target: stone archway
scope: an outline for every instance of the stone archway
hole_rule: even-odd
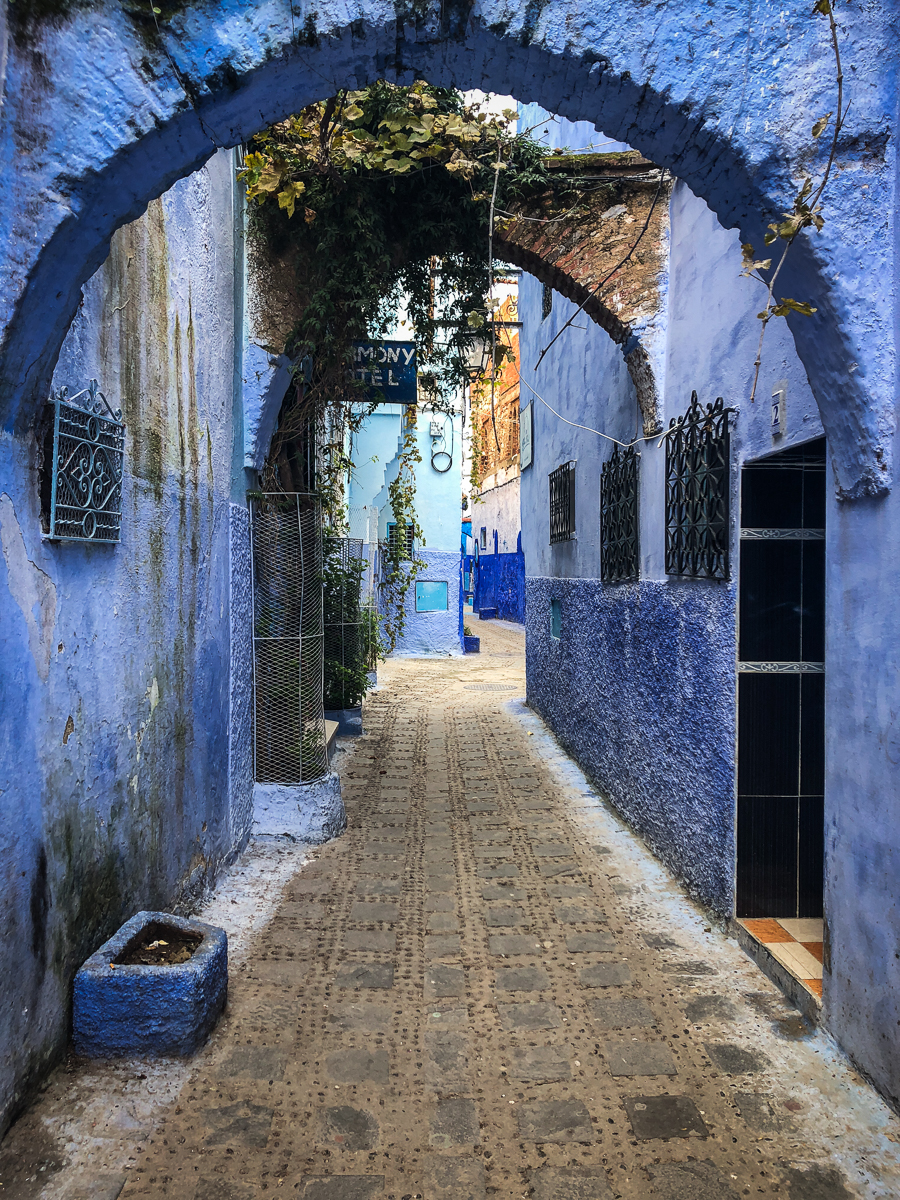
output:
[[[761,243],[761,231],[793,192],[798,174],[792,162],[809,138],[796,130],[796,99],[772,82],[773,60],[780,78],[814,80],[816,95],[803,98],[827,110],[832,76],[825,27],[804,15],[747,28],[745,12],[711,7],[650,9],[635,0],[587,8],[553,0],[511,11],[498,0],[475,7],[454,3],[389,11],[366,0],[351,21],[343,7],[179,3],[164,7],[158,29],[109,0],[90,6],[60,3],[60,16],[4,29],[2,143],[15,149],[16,175],[8,181],[0,244],[6,265],[0,310],[4,331],[0,397],[5,428],[28,432],[85,281],[105,258],[111,234],[178,178],[191,173],[219,147],[238,144],[261,127],[346,84],[356,87],[382,76],[406,82],[420,75],[440,83],[510,92],[574,119],[588,119],[680,176],[711,207],[725,227],[739,226],[743,240]],[[817,316],[790,322],[821,411],[841,495],[848,498],[885,491],[890,481],[892,326],[888,309],[890,265],[879,248],[868,213],[892,210],[893,183],[887,148],[888,81],[875,74],[890,42],[887,18],[848,11],[843,16],[853,56],[844,66],[861,82],[830,202],[832,215],[822,234],[797,246],[783,275],[785,294],[815,299]],[[884,274],[884,289],[872,285],[872,272]],[[872,322],[884,331],[873,347]]]

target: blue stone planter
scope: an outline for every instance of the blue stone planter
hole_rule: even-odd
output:
[[[471,654],[480,653],[480,637],[467,635],[464,635],[464,653]]]
[[[148,1057],[193,1054],[206,1040],[225,1004],[227,988],[227,936],[221,928],[159,912],[140,912],[123,925],[119,931],[86,961],[75,977],[73,1007],[73,1037],[76,1053],[90,1057]],[[156,924],[203,938],[188,962],[157,966],[112,965],[149,926]]]
[[[498,609],[495,607],[488,607],[479,609],[479,619],[484,620],[498,619]]]

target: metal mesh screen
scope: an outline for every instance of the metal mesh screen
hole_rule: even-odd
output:
[[[251,544],[253,579],[253,632],[254,646],[255,778],[260,783],[300,784],[322,777],[328,770],[323,709],[323,619],[321,515],[318,500],[307,494],[267,494],[251,503]]]
[[[369,659],[369,639],[368,614],[362,603],[362,587],[367,565],[362,539],[326,537],[324,544],[324,704],[326,711],[360,706],[366,688]]]

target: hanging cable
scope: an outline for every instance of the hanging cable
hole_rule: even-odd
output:
[[[624,442],[609,435],[585,425],[568,420],[555,410],[530,384],[525,378],[520,375],[520,380],[549,411],[560,420],[573,427],[585,430],[614,443],[624,448],[628,448],[641,442],[650,442],[659,439],[657,447],[661,446],[666,435],[665,432],[637,437],[630,442]]]

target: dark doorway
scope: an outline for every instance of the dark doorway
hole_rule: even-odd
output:
[[[744,466],[741,487],[738,715],[737,917],[814,918],[822,916],[824,819],[824,659],[825,443],[822,439]]]

